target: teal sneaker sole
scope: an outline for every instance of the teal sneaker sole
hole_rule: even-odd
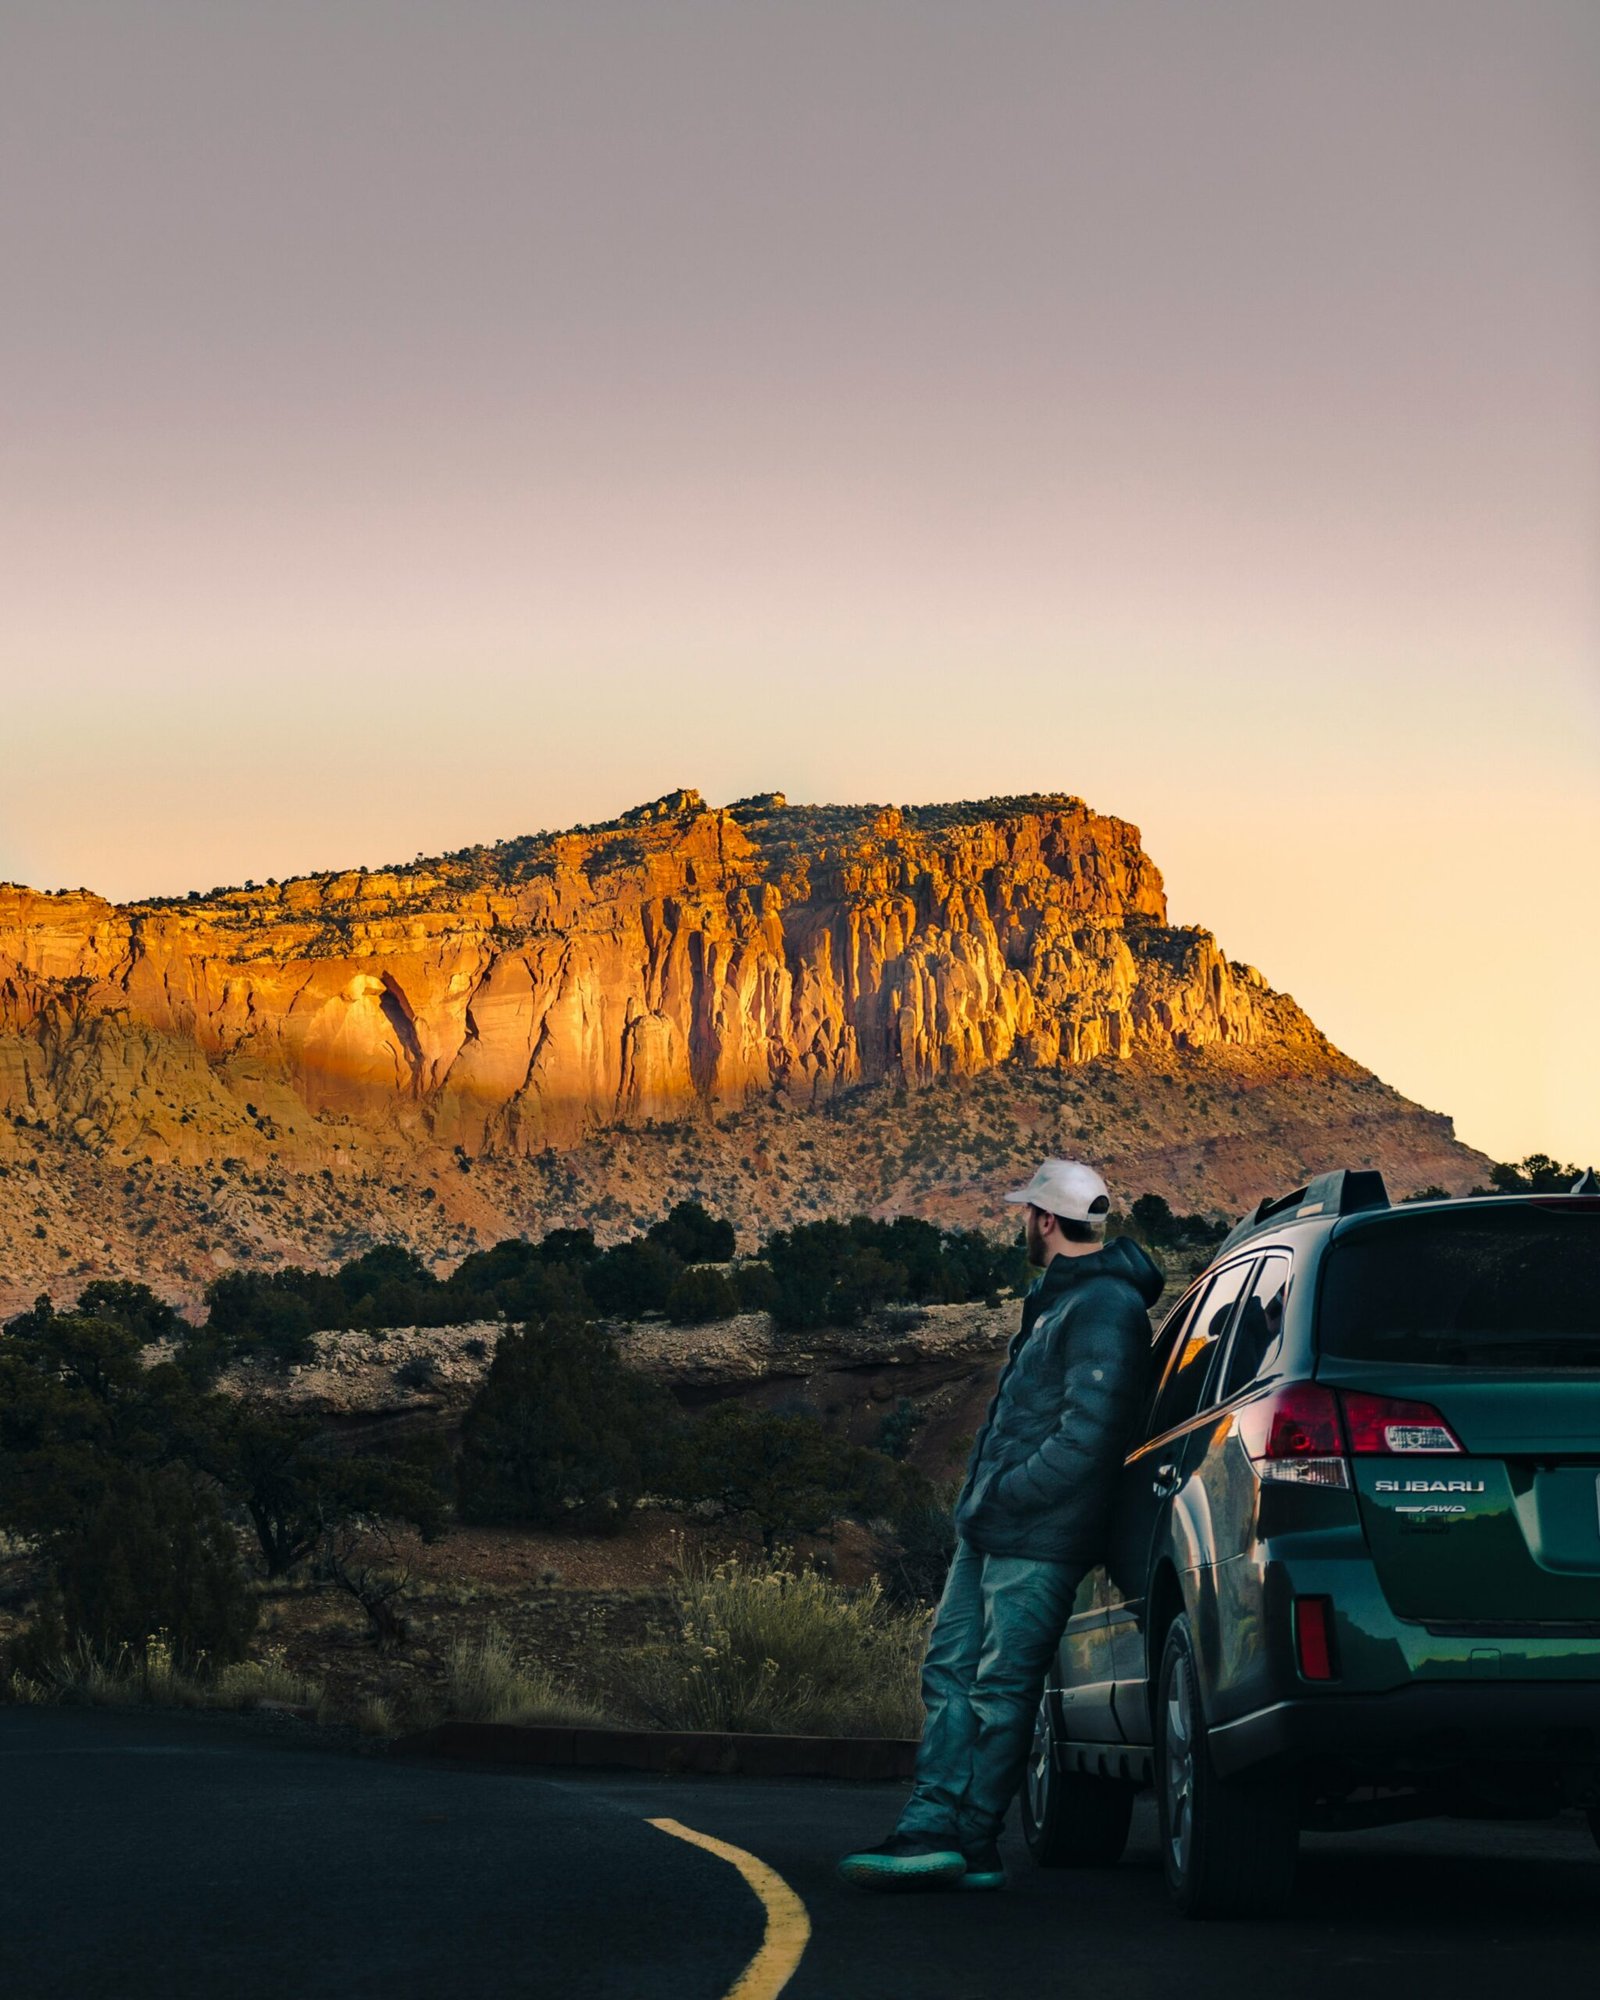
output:
[[[898,1891],[945,1886],[959,1881],[967,1872],[960,1852],[952,1850],[913,1857],[882,1856],[865,1853],[845,1856],[839,1863],[837,1871],[841,1879],[856,1886],[880,1891]]]

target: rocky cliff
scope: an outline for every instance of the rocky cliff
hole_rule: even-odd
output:
[[[796,1116],[879,1089],[921,1089],[1000,1070],[1054,1077],[1116,1067],[1223,1060],[1235,1079],[1366,1080],[1297,1007],[1200,930],[1169,926],[1161,878],[1132,826],[1063,795],[905,809],[789,807],[777,793],[715,809],[683,790],[604,825],[530,837],[395,869],[347,872],[118,906],[92,895],[0,888],[0,1170],[50,1184],[0,1190],[0,1280],[61,1267],[27,1245],[52,1240],[75,1205],[102,1261],[116,1176],[210,1175],[201,1207],[216,1210],[216,1175],[386,1175],[389,1193],[413,1195],[408,1233],[440,1256],[506,1216],[507,1194],[484,1206],[486,1186],[560,1186],[560,1169],[612,1135],[754,1115]],[[1472,1171],[1439,1120],[1440,1177]],[[482,1165],[471,1197],[458,1182],[472,1164]]]
[[[1297,1007],[1219,951],[1209,933],[1168,927],[1161,879],[1132,826],[1062,797],[901,811],[787,809],[778,796],[715,811],[683,791],[615,824],[453,857],[408,871],[311,878],[172,903],[113,906],[93,896],[0,888],[0,1110],[71,1127],[91,1145],[201,1159],[229,1124],[271,1145],[339,1114],[476,1154],[571,1146],[602,1127],[739,1107],[774,1094],[806,1106],[888,1074],[911,1085],[987,1069],[1013,1058],[1034,1068],[1224,1044],[1340,1060]]]

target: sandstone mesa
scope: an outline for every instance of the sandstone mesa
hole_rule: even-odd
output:
[[[1235,1207],[1326,1164],[1377,1164],[1412,1186],[1470,1186],[1488,1164],[1455,1140],[1448,1118],[1411,1104],[1330,1044],[1303,1011],[1199,928],[1170,925],[1162,880],[1133,826],[1063,794],[922,807],[791,807],[776,793],[713,809],[684,789],[600,826],[523,837],[414,863],[115,905],[95,895],[0,885],[0,1311],[71,1278],[142,1275],[193,1302],[212,1272],[232,1263],[337,1261],[376,1240],[407,1241],[436,1267],[500,1236],[588,1220],[605,1240],[693,1193],[732,1216],[750,1244],[773,1221],[867,1208],[997,1226],[996,1193],[1035,1152],[1091,1146],[1127,1199],[1148,1186],[1184,1206]]]
[[[1162,880],[1133,827],[1064,796],[920,809],[789,809],[778,795],[717,810],[686,790],[606,827],[523,841],[394,872],[333,874],[187,901],[113,905],[95,896],[0,887],[0,1110],[70,1127],[91,1145],[199,1160],[227,1136],[257,1142],[265,1116],[291,1141],[333,1115],[469,1154],[521,1154],[574,1146],[600,1128],[742,1107],[777,1093],[799,1106],[890,1076],[911,1086],[1016,1060],[1036,1068],[1226,1044],[1334,1066],[1343,1061],[1296,1005],[1224,955],[1208,932],[1169,926]]]

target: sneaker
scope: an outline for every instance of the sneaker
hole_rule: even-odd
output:
[[[957,1886],[964,1891],[988,1891],[1002,1889],[1006,1883],[1006,1875],[996,1842],[992,1840],[979,1846],[966,1848],[963,1855],[965,1871]]]
[[[847,1854],[838,1863],[838,1872],[844,1880],[865,1888],[883,1890],[935,1887],[960,1881],[967,1866],[960,1850],[951,1840],[941,1841],[897,1832],[876,1847]]]

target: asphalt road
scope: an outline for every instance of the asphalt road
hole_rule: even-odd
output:
[[[213,1722],[69,1711],[0,1710],[0,1790],[7,1844],[0,1876],[0,1991],[8,2000],[288,1996],[557,1995],[574,2000],[722,2000],[761,1941],[763,1908],[730,1864],[648,1825],[663,1816],[759,1856],[804,1900],[813,1935],[783,2000],[1019,2000],[1084,1992],[1100,2000],[1178,1999],[1253,1992],[1363,2000],[1505,2000],[1592,1989],[1600,1946],[1600,1852],[1577,1816],[1537,1826],[1428,1822],[1353,1836],[1307,1836],[1297,1899],[1285,1919],[1255,1924],[1183,1924],[1166,1911],[1149,1812],[1141,1812],[1125,1864],[1096,1874],[1038,1873],[1008,1839],[1014,1885],[1001,1895],[873,1897],[835,1881],[833,1857],[888,1830],[901,1795],[895,1787],[587,1775],[550,1779],[464,1767],[408,1766],[277,1744]]]
[[[1276,2000],[1538,2000],[1595,1990],[1600,1959],[1600,1851],[1578,1815],[1536,1825],[1426,1822],[1361,1834],[1305,1837],[1296,1899],[1288,1915],[1272,1922],[1186,1923],[1169,1913],[1159,1867],[1153,1807],[1141,1802],[1127,1856],[1115,1870],[1036,1871],[1014,1832],[1002,1844],[1012,1884],[996,1895],[879,1896],[846,1887],[831,1876],[837,1852],[883,1837],[902,1797],[898,1788],[598,1777],[570,1781],[584,1796],[645,1814],[669,1813],[760,1854],[806,1902],[813,1938],[783,2000],[1091,2000],[1212,2000],[1212,1996],[1267,1996]]]
[[[762,1941],[763,1907],[728,1863],[653,1828],[634,1810],[518,1776],[417,1766],[290,1746],[211,1720],[58,1709],[0,1709],[0,1994],[9,2000],[317,2000],[382,1995],[387,2000],[515,2000],[521,1995],[720,2000]]]

